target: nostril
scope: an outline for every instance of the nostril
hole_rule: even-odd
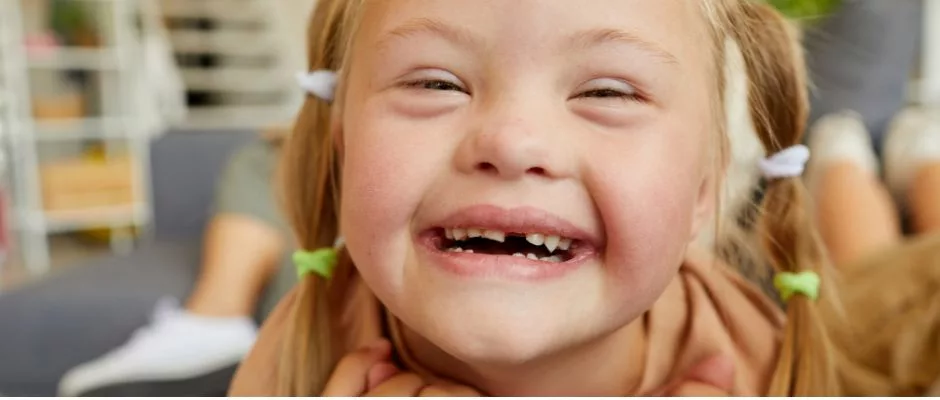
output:
[[[497,168],[491,163],[487,162],[483,162],[483,163],[478,164],[477,169],[484,172],[497,172]]]

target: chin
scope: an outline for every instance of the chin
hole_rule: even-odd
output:
[[[449,329],[433,332],[426,338],[453,357],[470,365],[493,365],[510,366],[523,365],[560,350],[558,344],[559,338],[557,329],[554,335],[550,335],[548,330],[531,329],[531,324],[496,324],[492,323],[476,324],[464,322],[450,321]],[[452,329],[460,327],[465,329]]]
[[[466,297],[454,293],[445,300],[437,296],[437,301],[428,304],[418,316],[417,323],[411,326],[414,331],[454,358],[471,365],[511,366],[524,364],[560,352],[572,344],[589,340],[592,336],[589,327],[598,325],[590,323],[596,317],[584,312],[574,314],[556,307],[536,306],[528,299],[497,295]],[[581,315],[578,319],[567,317],[570,315]]]

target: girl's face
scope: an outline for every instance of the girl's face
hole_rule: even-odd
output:
[[[383,303],[411,329],[460,360],[522,362],[595,340],[622,328],[650,307],[677,272],[685,249],[711,211],[714,142],[715,79],[707,26],[697,3],[684,0],[393,0],[368,3],[353,45],[339,127],[343,165],[341,230],[363,278]]]

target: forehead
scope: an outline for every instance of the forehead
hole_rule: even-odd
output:
[[[366,0],[364,6],[360,28],[356,39],[357,47],[381,50],[391,43],[405,42],[412,36],[437,36],[491,50],[528,48],[546,50],[554,46],[594,40],[629,44],[655,55],[662,61],[671,61],[681,65],[694,66],[701,63],[710,51],[702,44],[709,31],[701,10],[700,0],[596,0],[584,1],[562,0]]]

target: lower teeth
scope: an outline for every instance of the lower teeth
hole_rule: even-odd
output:
[[[560,256],[555,256],[539,257],[532,253],[525,254],[521,253],[515,253],[511,256],[516,257],[525,258],[531,260],[536,260],[545,262],[558,263],[563,261]],[[468,253],[472,254],[475,252],[471,249],[465,250],[459,247],[454,248],[448,248],[446,252],[459,253]]]

